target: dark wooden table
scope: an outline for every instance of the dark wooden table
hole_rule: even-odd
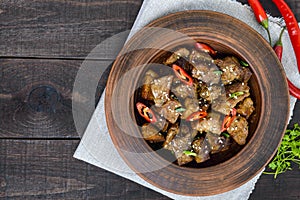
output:
[[[131,28],[142,3],[142,0],[121,0],[117,1],[101,0],[89,0],[85,1],[77,0],[68,1],[46,0],[22,0],[17,1],[1,0],[0,5],[0,136],[0,199],[169,199],[160,194],[123,178],[75,159],[72,156],[80,140],[75,128],[72,116],[72,103],[71,99],[74,80],[77,72],[84,59],[93,48],[107,38],[113,35]],[[275,180],[269,175],[262,175],[249,199],[300,199],[300,170],[294,166],[294,170],[286,172]],[[298,20],[300,20],[300,0],[287,0]],[[289,128],[300,121],[300,104],[298,100]],[[280,12],[268,1],[264,1],[263,5],[273,16],[278,16]],[[107,57],[99,57],[98,60],[107,60]]]

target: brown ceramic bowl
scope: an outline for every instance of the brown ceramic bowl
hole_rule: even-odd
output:
[[[236,188],[248,181],[261,171],[273,156],[280,142],[286,127],[289,114],[289,97],[285,75],[282,67],[271,47],[257,32],[241,21],[227,15],[210,11],[185,11],[165,16],[154,21],[134,35],[125,46],[114,63],[109,78],[106,91],[105,104],[107,123],[110,135],[119,153],[132,170],[136,172],[143,179],[161,189],[178,194],[194,196],[206,196],[225,192]],[[184,167],[176,165],[166,159],[163,152],[159,148],[156,152],[142,137],[138,125],[139,117],[135,112],[135,103],[139,100],[138,91],[143,76],[150,63],[160,63],[167,58],[172,50],[181,45],[187,45],[196,41],[207,43],[220,53],[234,55],[248,62],[253,73],[250,83],[251,95],[255,104],[256,110],[251,119],[249,126],[249,134],[246,145],[234,151],[230,151],[223,155],[214,157],[207,164],[196,166]],[[164,67],[158,64],[154,64],[149,67]]]

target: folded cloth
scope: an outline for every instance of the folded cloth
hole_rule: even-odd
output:
[[[104,92],[100,100],[78,147],[74,155],[74,157],[114,173],[156,191],[173,199],[178,199],[185,200],[192,199],[207,200],[228,199],[233,200],[248,199],[261,173],[243,185],[231,191],[216,195],[201,197],[196,197],[184,196],[171,193],[158,188],[150,184],[141,178],[127,166],[127,164],[123,161],[113,144],[108,132],[104,112]],[[195,1],[187,0],[145,0],[141,8],[136,20],[130,33],[128,39],[141,28],[153,20],[170,13],[185,10],[211,10],[224,13],[240,19],[259,32],[263,37],[267,38],[265,30],[256,22],[251,9],[247,6],[235,1],[227,0],[199,0]],[[292,73],[297,70],[296,66],[296,61],[290,41],[287,34],[285,33],[282,38],[285,45],[282,62],[286,72],[290,80],[295,83],[296,86],[300,87],[299,78],[297,73]],[[277,39],[281,29],[278,18],[270,17],[270,31],[274,40]],[[290,104],[291,114],[292,115],[296,99],[292,96],[291,98]]]

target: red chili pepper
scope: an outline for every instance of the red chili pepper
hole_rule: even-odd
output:
[[[282,36],[283,33],[285,29],[284,27],[280,34],[280,36],[278,40],[273,48],[279,60],[281,61],[282,57],[283,48],[282,39],[281,40]],[[288,87],[289,85],[289,90],[290,94],[298,99],[300,99],[300,89],[298,88],[290,82],[290,81],[287,77]]]
[[[288,83],[289,89],[290,94],[297,98],[298,99],[300,99],[300,89],[298,88],[289,81],[289,79],[287,79]]]
[[[230,126],[231,124],[234,120],[236,116],[236,110],[234,107],[231,111],[231,115],[227,115],[224,119],[223,123],[222,124],[221,132],[223,132],[227,130]]]
[[[297,60],[298,70],[300,73],[300,31],[297,20],[294,15],[292,11],[289,7],[284,1],[285,0],[273,0],[274,3],[278,8],[285,21],[286,25],[290,38]]]
[[[208,45],[204,43],[202,43],[196,42],[198,43],[194,43],[196,44],[194,45],[197,50],[202,51],[203,51],[212,55],[216,55],[217,52],[214,50]]]
[[[193,85],[193,81],[192,77],[188,75],[186,71],[177,65],[175,64],[173,64],[172,67],[174,71],[176,76],[183,82],[188,85],[192,86]]]
[[[278,40],[273,47],[274,50],[276,54],[280,61],[281,61],[282,57],[283,50],[282,37],[282,36],[284,32],[285,28],[283,28],[281,32]]]
[[[197,111],[199,112],[195,112],[190,115],[186,118],[186,121],[193,121],[204,118],[207,116],[207,112],[203,111]]]
[[[259,0],[248,0],[248,2],[252,9],[255,15],[257,21],[266,29],[268,36],[270,44],[272,43],[271,40],[271,38],[269,30],[269,23],[267,15],[261,4]]]
[[[139,113],[145,120],[149,122],[154,123],[158,120],[157,119],[155,116],[153,111],[148,107],[142,103],[138,102],[136,105],[137,109]]]

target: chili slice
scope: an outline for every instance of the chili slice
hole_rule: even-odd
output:
[[[193,85],[193,81],[192,77],[188,75],[186,71],[177,65],[175,64],[173,64],[172,67],[174,71],[176,76],[184,83],[191,86]]]
[[[214,50],[208,45],[204,43],[202,43],[196,42],[198,43],[194,43],[196,44],[194,45],[197,50],[203,51],[212,55],[216,55],[217,52]]]
[[[193,121],[204,118],[207,116],[207,112],[203,111],[197,111],[199,112],[195,112],[190,115],[186,118],[186,121]]]
[[[154,112],[148,107],[142,103],[138,102],[136,105],[138,111],[141,116],[147,121],[151,123],[155,123],[157,121],[157,117],[156,119]]]
[[[279,10],[285,21],[286,25],[290,38],[294,51],[294,52],[296,56],[298,68],[299,74],[300,72],[300,31],[299,26],[297,20],[294,15],[292,11],[286,3],[282,0],[272,0]]]
[[[224,119],[223,123],[222,124],[221,132],[223,132],[227,130],[230,126],[231,124],[234,120],[236,116],[236,110],[234,107],[231,111],[231,115],[227,115]]]

